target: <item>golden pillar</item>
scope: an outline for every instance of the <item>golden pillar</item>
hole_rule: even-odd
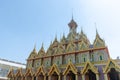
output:
[[[48,76],[48,80],[51,80],[51,76]]]
[[[34,80],[34,76],[32,76],[32,80]]]
[[[60,74],[58,77],[58,80],[60,80]]]
[[[99,80],[99,74],[97,72],[96,77],[96,79]]]
[[[76,76],[76,80],[78,80],[78,74],[74,75]]]
[[[36,80],[38,80],[38,76],[36,76]]]
[[[44,74],[44,80],[46,80],[46,76]]]
[[[108,78],[107,73],[104,73],[104,80],[108,80]]]
[[[86,75],[82,74],[82,80],[85,80],[85,76]]]
[[[28,80],[26,78],[28,77],[25,77],[25,80]]]
[[[66,80],[66,75],[64,75],[64,80]]]

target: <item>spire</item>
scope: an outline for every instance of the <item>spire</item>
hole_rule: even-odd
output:
[[[54,40],[52,45],[53,47],[58,45],[58,43],[59,43],[57,39],[57,34]]]
[[[57,34],[55,37],[55,41],[57,41]]]
[[[42,42],[41,50],[44,50],[43,44],[44,45]]]
[[[93,44],[95,48],[96,47],[104,47],[105,45],[105,43],[103,39],[100,38],[102,37],[100,37],[98,32],[96,28],[96,37]]]
[[[100,37],[98,32],[96,22],[93,24],[95,24],[96,32],[96,37]]]
[[[72,13],[72,18],[69,24],[68,25],[70,29],[70,32],[76,32],[77,24],[74,20],[73,18],[73,14]]]
[[[72,21],[73,19],[73,9],[72,11]]]
[[[61,39],[61,43],[63,43],[63,45],[66,41],[65,34],[63,32],[63,35]]]
[[[43,42],[40,50],[38,53],[39,56],[41,57],[45,55],[45,51],[43,46]]]
[[[97,28],[96,31],[96,39],[97,37],[100,38]]]
[[[28,58],[28,59],[33,58],[35,58],[37,56],[36,45],[35,43],[33,51],[31,52]]]
[[[36,44],[34,44],[34,48],[33,51],[36,51]]]
[[[85,34],[83,32],[83,28],[81,26],[81,34]]]

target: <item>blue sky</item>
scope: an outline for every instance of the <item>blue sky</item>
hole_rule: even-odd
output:
[[[26,60],[32,50],[33,50],[35,43],[37,51],[41,48],[41,44],[44,43],[45,50],[46,49],[47,49],[51,41],[53,41],[56,35],[57,35],[58,39],[58,41],[63,34],[64,32],[67,37],[69,30],[68,24],[70,22],[73,12],[74,20],[77,22],[78,26],[77,32],[81,32],[81,26],[88,37],[91,43],[94,41],[96,33],[96,27],[97,29],[101,37],[105,40],[106,44],[108,47],[110,54],[112,58],[115,58],[120,55],[119,44],[120,46],[120,36],[119,38],[120,32],[120,4],[119,6],[120,2],[119,0],[0,0],[0,51],[0,58],[2,58],[19,62],[26,63]],[[94,23],[96,23],[96,26],[95,25]]]

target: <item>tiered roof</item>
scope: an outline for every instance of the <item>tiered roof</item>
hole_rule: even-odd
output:
[[[89,50],[91,48],[101,48],[105,47],[105,41],[102,39],[101,38],[96,30],[96,37],[92,45],[89,40],[83,30],[81,28],[81,32],[79,33],[76,32],[77,24],[73,19],[72,17],[72,19],[68,25],[70,27],[70,31],[67,37],[65,37],[64,33],[63,36],[60,40],[59,42],[57,39],[57,35],[55,38],[53,42],[52,41],[48,49],[47,50],[47,51],[44,50],[43,43],[42,46],[38,53],[37,52],[35,48],[33,50],[30,55],[28,59],[31,59],[36,58],[37,54],[38,56],[39,57],[52,56],[56,55],[61,54],[72,52],[78,51]]]

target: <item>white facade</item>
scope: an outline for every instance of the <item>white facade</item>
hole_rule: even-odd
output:
[[[24,68],[22,69],[26,68],[26,65],[21,63],[16,62],[3,59],[0,59],[0,80],[3,79],[1,80],[6,80],[8,78],[6,77],[10,69],[14,69],[15,70],[19,68]]]

